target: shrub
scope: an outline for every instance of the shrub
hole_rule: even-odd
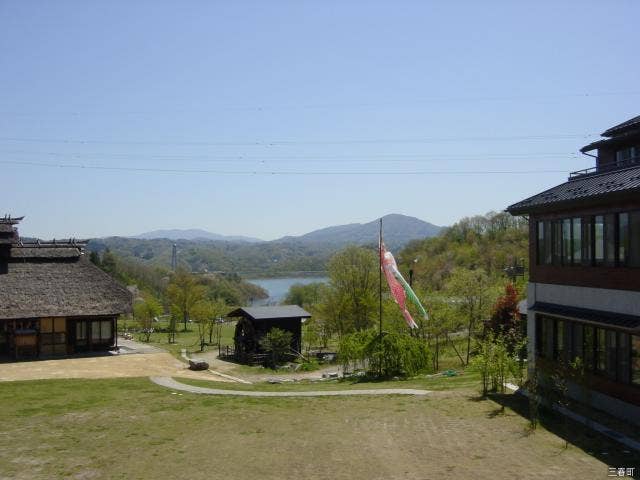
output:
[[[480,373],[482,385],[482,394],[485,395],[490,391],[494,391],[504,392],[504,384],[508,378],[521,378],[521,368],[519,360],[514,354],[510,353],[504,338],[500,336],[495,337],[490,333],[478,343],[477,350],[470,363],[471,368]]]
[[[340,342],[338,355],[346,371],[350,365],[355,368],[359,365],[367,370],[368,375],[384,377],[401,376],[408,377],[431,368],[431,355],[425,342],[419,338],[400,333],[384,333],[381,338],[373,329],[344,336]]]
[[[272,367],[285,360],[291,349],[292,334],[293,333],[276,328],[272,328],[259,342],[261,347],[265,352],[270,354],[269,362]]]

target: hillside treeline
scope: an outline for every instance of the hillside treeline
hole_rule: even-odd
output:
[[[447,281],[456,267],[467,269],[481,269],[490,277],[502,276],[504,267],[524,260],[528,266],[528,221],[503,212],[498,213],[490,212],[489,214],[463,218],[453,225],[444,229],[438,236],[411,242],[398,254],[398,264],[405,274],[411,267],[414,272],[414,284],[422,291],[438,291],[443,289]]]
[[[162,304],[166,304],[167,289],[175,273],[168,269],[148,264],[131,257],[123,257],[115,254],[108,249],[99,254],[93,251],[90,256],[91,261],[113,276],[125,285],[135,285],[144,297],[152,296]],[[262,288],[256,285],[242,280],[239,275],[233,273],[227,274],[192,274],[194,281],[205,289],[207,298],[220,299],[228,305],[246,305],[252,298],[266,298],[267,294]]]

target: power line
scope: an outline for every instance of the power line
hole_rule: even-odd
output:
[[[427,143],[473,141],[501,141],[526,140],[573,139],[579,138],[586,139],[599,135],[597,134],[556,134],[554,135],[524,135],[502,136],[437,137],[421,138],[389,139],[360,139],[338,140],[285,140],[238,142],[228,141],[209,142],[201,141],[132,141],[63,139],[24,138],[20,137],[0,137],[0,141],[11,142],[38,143],[71,144],[85,144],[158,145],[218,146],[270,146],[311,145],[332,145],[365,144],[406,143]]]
[[[69,169],[78,169],[108,171],[119,171],[149,173],[178,174],[205,174],[251,176],[306,176],[369,175],[397,176],[402,175],[420,176],[429,175],[507,175],[553,173],[566,173],[566,170],[461,170],[457,171],[449,170],[417,171],[292,171],[275,171],[254,170],[256,171],[193,169],[168,169],[112,166],[73,164],[51,164],[39,162],[0,161],[0,163],[9,165]]]
[[[492,101],[550,100],[568,98],[578,98],[622,96],[633,96],[640,95],[640,91],[631,91],[625,92],[613,91],[611,92],[579,92],[550,95],[527,94],[517,95],[439,97],[408,99],[404,101],[345,102],[341,102],[321,104],[298,104],[246,105],[212,105],[206,110],[174,110],[140,111],[68,111],[40,112],[0,111],[0,115],[23,116],[41,116],[46,115],[65,116],[104,115],[102,116],[139,115],[144,116],[186,114],[205,114],[209,115],[216,110],[239,110],[258,111],[282,109],[300,110],[311,109],[354,108],[387,107],[410,106],[433,103],[481,102]]]
[[[6,150],[0,152],[0,154],[49,156],[73,159],[119,158],[129,160],[135,159],[169,161],[230,162],[281,162],[307,160],[320,160],[324,162],[392,162],[441,161],[472,160],[476,159],[488,160],[554,158],[578,159],[577,153],[558,152],[554,153],[550,152],[533,153],[521,152],[478,153],[474,154],[377,154],[321,155],[291,155],[267,156],[237,155],[203,155],[179,154],[169,155],[130,153],[69,152]]]

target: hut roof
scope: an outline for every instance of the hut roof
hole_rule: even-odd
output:
[[[311,314],[297,305],[285,305],[281,306],[242,307],[238,308],[227,314],[227,317],[249,317],[255,320],[277,319],[288,318],[310,318]]]
[[[52,316],[79,316],[116,315],[131,311],[131,293],[107,274],[85,259],[77,247],[59,248],[41,248],[12,246],[9,262],[5,264],[5,274],[0,269],[0,319],[28,318]]]

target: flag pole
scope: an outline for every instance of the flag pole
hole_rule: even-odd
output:
[[[382,339],[382,265],[382,218],[380,218],[379,223],[379,256],[378,254],[379,260],[379,335]]]
[[[382,216],[379,221],[379,256],[379,298],[379,346],[380,350],[379,369],[378,373],[381,378],[382,374],[382,268],[383,264],[382,259]]]

